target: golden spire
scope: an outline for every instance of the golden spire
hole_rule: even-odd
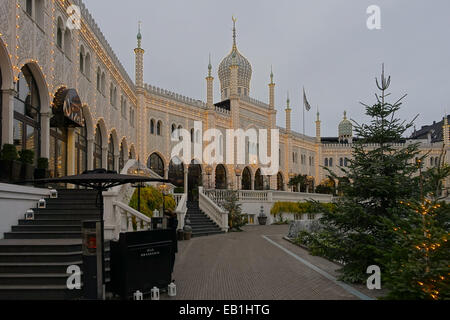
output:
[[[232,17],[233,25],[233,50],[237,49],[236,40],[236,25],[237,17],[236,19],[233,15]]]

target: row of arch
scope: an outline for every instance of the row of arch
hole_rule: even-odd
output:
[[[85,126],[72,129],[54,125],[50,120],[52,113],[50,109],[51,103],[47,85],[41,69],[35,61],[29,61],[23,64],[15,79],[10,59],[5,45],[0,38],[0,89],[10,95],[0,95],[0,104],[2,112],[2,119],[0,129],[0,139],[2,144],[7,143],[14,144],[17,150],[27,149],[34,151],[34,163],[36,164],[39,157],[49,158],[49,168],[52,176],[60,176],[70,173],[77,174],[87,169],[104,168],[119,171],[129,158],[135,158],[135,149],[133,144],[129,146],[125,136],[120,141],[115,129],[108,131],[102,118],[95,123],[87,106],[82,106]],[[68,173],[68,165],[69,161],[71,169]],[[72,147],[74,148],[69,150],[69,140]],[[69,160],[69,154],[74,156]]]
[[[167,170],[162,156],[158,152],[154,152],[147,158],[147,167],[149,168],[162,177],[168,178],[171,183],[178,187],[185,187],[185,167],[181,161],[176,158],[170,161]],[[270,189],[270,177],[262,175],[261,169],[258,169],[253,173],[250,167],[245,167],[242,172],[239,185],[241,190],[266,190]],[[209,175],[206,188],[225,189],[229,189],[231,182],[231,175],[228,174],[226,166],[222,164],[217,164],[215,167],[213,180],[211,181]],[[191,174],[202,178],[202,173],[207,174],[205,169],[197,162],[194,159],[187,168],[189,178],[192,170],[196,170]],[[285,187],[283,175],[280,171],[277,175],[277,190],[284,190]]]

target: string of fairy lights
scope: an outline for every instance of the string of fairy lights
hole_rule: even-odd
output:
[[[58,6],[61,12],[66,12],[71,3],[67,0],[52,0],[51,15],[51,29],[49,71],[45,71],[42,64],[39,64],[39,60],[33,58],[19,57],[20,45],[20,29],[23,22],[21,19],[28,18],[22,11],[20,0],[16,0],[15,5],[15,34],[10,44],[1,32],[0,35],[6,48],[10,50],[9,57],[12,65],[14,82],[17,82],[23,66],[31,63],[39,68],[46,82],[49,93],[49,97],[52,105],[56,92],[63,87],[69,87],[64,83],[60,83],[60,79],[56,79],[56,56],[55,52],[56,42],[55,40],[58,26],[55,22],[61,13],[57,10]],[[137,105],[137,98],[127,82],[125,81],[117,67],[102,47],[99,41],[82,18],[78,36],[73,36],[76,40],[76,53],[81,49],[80,37],[83,37],[85,41],[90,47],[96,55],[97,59],[108,69],[110,75],[121,88],[126,97],[132,104],[130,108]],[[98,97],[97,90],[94,90],[93,101],[93,107],[85,106],[90,112],[93,119],[92,123],[94,132],[100,120],[106,121],[103,115],[108,114],[110,118],[108,123],[113,123],[114,114],[105,110],[106,102],[101,101],[102,97]],[[132,128],[128,127],[129,131],[120,140],[121,142],[126,141],[132,141],[135,135]],[[125,132],[126,127],[123,123],[119,121],[121,125],[120,131]],[[77,77],[74,81],[77,88],[80,84]],[[110,132],[117,132],[117,127],[112,127]],[[76,69],[76,64],[72,64],[72,68]],[[34,52],[28,52],[32,56]],[[131,142],[130,147],[135,145]],[[101,103],[102,108],[98,104]]]

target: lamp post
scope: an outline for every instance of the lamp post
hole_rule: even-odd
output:
[[[240,185],[239,180],[240,182],[240,177],[242,174],[242,169],[238,168],[235,169],[235,173],[237,181],[236,187],[237,185],[237,190],[241,189],[240,188]]]
[[[208,165],[205,169],[206,173],[208,177],[208,189],[211,189],[211,184],[210,179],[213,169],[211,166],[212,165]]]
[[[142,182],[138,182],[132,185],[133,188],[137,188],[138,192],[138,210],[140,213],[141,209],[141,188],[144,187],[144,183]],[[138,157],[138,164],[137,168],[133,171],[133,174],[138,175],[145,175],[145,171],[141,168],[140,162]]]
[[[164,183],[162,183],[158,185],[158,188],[160,192],[161,192],[163,196],[162,209],[163,213],[163,217],[164,217],[165,209],[165,198],[168,193],[168,185]]]

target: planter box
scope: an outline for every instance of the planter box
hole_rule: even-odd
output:
[[[25,163],[22,163],[21,175],[20,179],[23,181],[27,180],[28,181],[29,181],[34,179],[34,172],[35,168],[33,165]]]
[[[260,225],[266,225],[267,221],[267,216],[258,216],[258,221]]]
[[[4,160],[0,160],[0,181],[8,183],[16,182],[20,180],[21,178],[22,163],[18,161]]]

